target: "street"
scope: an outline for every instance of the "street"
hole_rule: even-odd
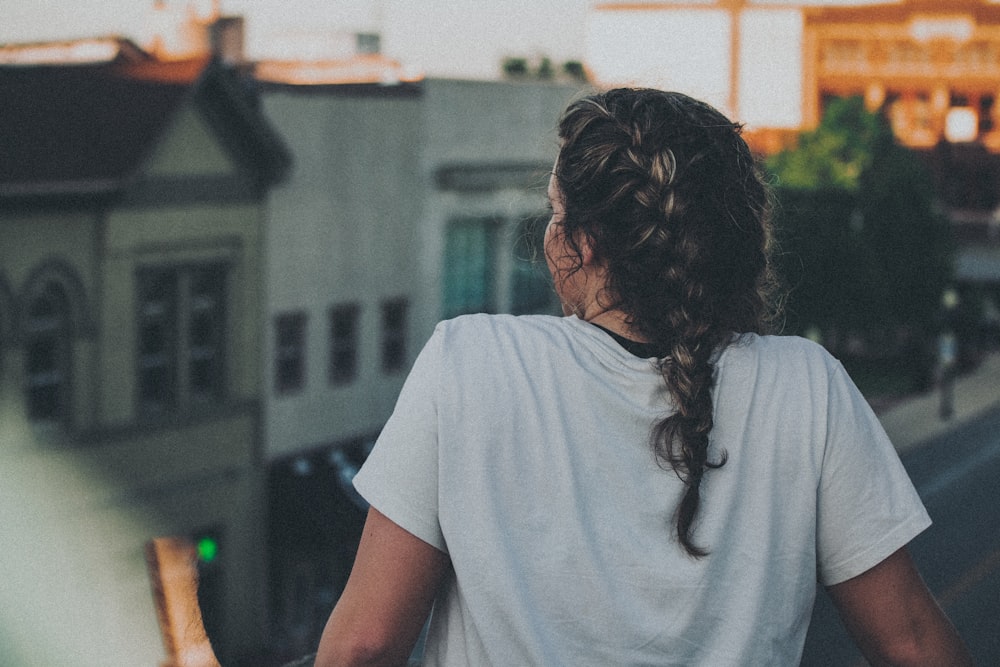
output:
[[[1000,409],[983,416],[904,454],[902,458],[934,522],[930,528],[911,543],[910,550],[927,583],[967,643],[978,665],[1000,665],[1000,496]],[[801,664],[805,666],[853,666],[866,664],[848,636],[826,594],[820,591]]]

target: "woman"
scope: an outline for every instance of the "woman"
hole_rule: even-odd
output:
[[[881,427],[838,363],[808,340],[764,336],[770,291],[768,194],[738,127],[709,106],[683,95],[649,90],[616,90],[575,101],[560,120],[561,147],[547,193],[553,210],[543,247],[566,317],[467,316],[441,323],[418,358],[387,426],[354,484],[372,505],[352,575],[323,635],[316,665],[404,664],[433,604],[425,665],[798,665],[818,578],[827,587],[866,656],[877,664],[968,664],[961,642],[913,568],[904,546],[930,522]]]

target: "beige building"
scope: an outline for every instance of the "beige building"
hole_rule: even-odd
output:
[[[0,66],[0,279],[0,526],[0,573],[0,663],[12,665],[157,665],[165,655],[154,614],[143,554],[144,542],[157,534],[187,535],[202,542],[205,614],[225,660],[265,642],[259,408],[265,191],[287,170],[288,154],[229,71],[205,59],[156,63],[127,43],[105,40],[113,48],[89,64]]]
[[[666,2],[604,2],[593,5],[588,20],[587,67],[600,85],[640,84],[679,90],[707,100],[747,125],[747,142],[764,155],[792,146],[801,131],[816,128],[831,97],[862,96],[871,110],[883,110],[900,142],[917,151],[932,171],[939,201],[951,220],[957,245],[955,281],[967,291],[969,303],[981,302],[995,330],[1000,298],[1000,5],[989,0],[913,0],[861,2],[832,2],[744,0],[673,0]]]
[[[601,85],[633,83],[677,89],[706,99],[748,125],[763,150],[776,150],[795,132],[817,126],[825,100],[832,96],[863,95],[872,109],[885,107],[900,140],[916,148],[930,148],[943,139],[955,142],[978,141],[995,152],[1000,149],[996,128],[1000,107],[996,102],[1000,77],[1000,6],[986,0],[903,0],[899,2],[768,2],[757,0],[709,0],[702,2],[609,2],[596,4],[590,12],[587,63]]]

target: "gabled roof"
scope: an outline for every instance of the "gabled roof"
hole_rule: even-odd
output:
[[[207,57],[192,60],[167,62],[153,60],[76,65],[0,66],[0,195],[0,199],[113,193],[120,191],[135,177],[181,107],[194,102],[238,165],[261,184],[279,180],[290,163],[289,154],[233,72]]]

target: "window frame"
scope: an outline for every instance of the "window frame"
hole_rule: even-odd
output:
[[[328,379],[331,386],[342,386],[352,383],[358,376],[360,353],[360,331],[361,307],[358,302],[346,302],[331,306],[328,313],[328,332],[329,350]]]
[[[408,359],[407,339],[410,314],[410,307],[409,300],[404,297],[382,300],[380,311],[380,351],[381,369],[384,374],[396,374],[406,370]]]
[[[274,390],[277,395],[292,395],[303,391],[307,384],[308,314],[302,310],[281,312],[274,316],[274,376]]]
[[[221,260],[160,265],[146,265],[136,268],[136,385],[135,390],[137,413],[147,417],[186,413],[199,410],[205,405],[217,405],[226,401],[228,380],[226,361],[227,335],[230,330],[228,311],[230,264]],[[165,387],[157,387],[155,379],[157,370]],[[166,294],[158,293],[158,286],[165,286]]]
[[[59,280],[49,279],[29,293],[23,313],[23,334],[25,410],[29,421],[35,423],[56,423],[68,421],[70,413],[72,346],[71,338],[72,324],[72,305],[69,291]],[[35,305],[44,300],[52,304],[52,312],[34,314]],[[40,356],[45,358],[44,369],[32,369]],[[51,394],[47,399],[43,394]],[[42,409],[42,404],[50,404]],[[45,348],[38,349],[39,344]]]
[[[442,313],[446,320],[463,314],[478,313],[496,313],[499,307],[498,282],[501,263],[500,248],[503,241],[505,220],[497,215],[463,215],[450,218],[445,225],[441,283]],[[481,232],[482,244],[476,257],[472,257],[468,251],[472,245],[470,232]],[[472,298],[474,290],[482,297],[477,301]]]

